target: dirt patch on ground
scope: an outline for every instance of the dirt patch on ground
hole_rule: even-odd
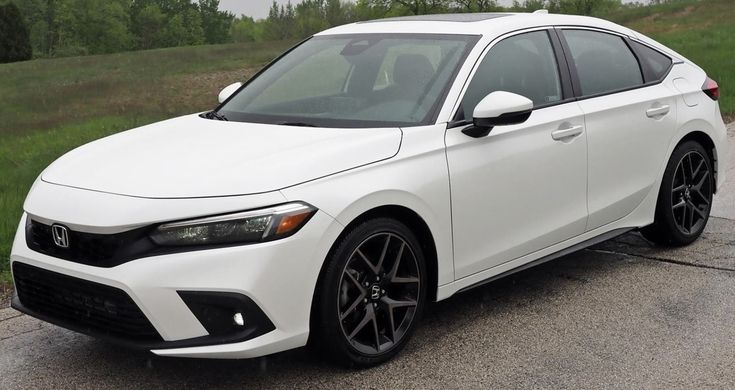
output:
[[[209,107],[212,108],[217,105],[217,97],[220,91],[225,87],[236,82],[245,82],[261,68],[255,67],[249,68],[199,74],[194,75],[172,76],[170,80],[166,84],[178,90],[175,94],[178,104],[198,110]]]
[[[726,124],[733,124],[731,123],[735,122],[735,113],[726,113],[728,114],[723,114],[723,119]]]
[[[0,309],[3,309],[9,307],[13,289],[11,284],[6,284],[0,281]]]
[[[688,6],[683,10],[681,11],[676,14],[678,16],[686,16],[692,13],[696,7],[693,5],[689,6]]]

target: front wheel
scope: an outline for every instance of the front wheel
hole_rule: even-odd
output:
[[[710,213],[714,188],[714,184],[712,163],[705,149],[698,143],[694,141],[687,141],[676,148],[673,153],[665,171],[658,198],[654,224],[640,230],[643,236],[653,242],[662,245],[681,246],[690,244],[700,236],[706,226]]]
[[[315,299],[315,319],[312,323],[313,345],[333,361],[350,366],[371,366],[387,361],[399,352],[409,340],[425,303],[427,289],[424,254],[415,236],[410,229],[398,221],[386,218],[378,218],[361,223],[339,241],[327,262]]]

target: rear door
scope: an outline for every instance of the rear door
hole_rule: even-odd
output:
[[[622,35],[589,29],[566,28],[559,31],[567,58],[572,68],[572,79],[579,104],[585,116],[588,150],[588,198],[589,218],[587,226],[588,231],[619,219],[629,214],[640,204],[656,183],[662,165],[667,159],[668,141],[676,125],[676,91],[661,82],[671,68],[671,59]]]

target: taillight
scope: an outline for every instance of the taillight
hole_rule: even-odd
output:
[[[720,92],[718,84],[715,81],[708,77],[702,87],[703,92],[709,96],[712,99],[716,101],[720,98]]]

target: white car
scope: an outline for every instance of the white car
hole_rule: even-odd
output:
[[[12,304],[16,309],[60,326],[168,356],[215,358],[250,358],[311,344],[337,362],[364,367],[388,360],[406,345],[427,302],[443,300],[459,292],[634,229],[658,244],[685,245],[697,239],[707,223],[714,191],[724,179],[717,162],[726,160],[726,130],[718,106],[719,87],[700,68],[675,52],[632,30],[596,18],[540,14],[475,14],[418,16],[357,23],[327,30],[295,46],[246,83],[224,88],[216,111],[172,119],[110,136],[69,152],[43,171],[28,195],[10,259],[17,292]]]

